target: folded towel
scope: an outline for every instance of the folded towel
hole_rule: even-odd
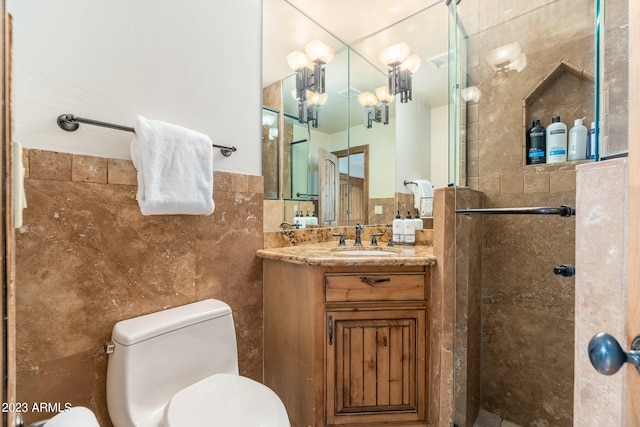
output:
[[[137,114],[135,126],[136,136],[130,146],[132,160],[137,170],[138,188],[137,199],[143,215],[183,214],[200,215],[209,215],[214,211],[213,190],[213,149],[211,139],[207,136],[192,130],[171,124],[153,120],[149,120]]]
[[[426,180],[413,180],[414,184],[412,190],[414,197],[414,207],[420,211],[420,217],[429,217],[433,216],[433,187],[430,181]]]
[[[23,209],[27,208],[26,196],[24,184],[25,170],[22,157],[22,147],[21,143],[14,141],[12,144],[13,154],[13,175],[12,179],[13,189],[13,222],[14,228],[20,228],[23,223]]]

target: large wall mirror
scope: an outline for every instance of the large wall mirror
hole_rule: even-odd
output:
[[[448,185],[447,72],[448,47],[447,8],[439,2],[394,25],[347,46],[284,0],[264,0],[264,104],[266,108],[280,112],[279,145],[269,145],[269,155],[263,153],[263,158],[279,160],[266,165],[263,174],[273,183],[273,173],[279,173],[278,197],[265,197],[265,230],[277,230],[282,222],[293,223],[297,214],[317,216],[319,225],[390,224],[398,210],[415,212],[412,186],[403,182],[420,179],[429,180],[436,188]],[[287,65],[286,56],[289,51],[304,49],[304,44],[313,39],[318,39],[336,50],[335,57],[326,66],[326,101],[318,110],[317,122],[301,123],[298,119],[298,104],[295,93],[295,75]],[[387,85],[387,68],[378,58],[380,51],[397,42],[406,42],[422,60],[422,67],[413,77],[413,99],[405,104],[396,99],[390,102],[386,119],[371,115],[358,97]],[[430,28],[430,38],[424,37],[424,28]]]

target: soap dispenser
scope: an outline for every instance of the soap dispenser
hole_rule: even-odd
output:
[[[395,218],[392,223],[393,237],[393,241],[398,244],[404,244],[404,223],[398,210]]]
[[[415,224],[415,230],[423,230],[424,227],[423,220],[420,218],[419,209],[416,209],[416,212],[414,220]]]
[[[411,212],[407,210],[407,216],[403,222],[404,236],[404,243],[407,245],[415,245],[415,221],[411,216]]]

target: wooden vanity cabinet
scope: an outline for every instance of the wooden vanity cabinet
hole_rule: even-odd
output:
[[[394,267],[386,266],[330,267],[302,265],[264,259],[264,383],[274,390],[284,402],[293,427],[322,426],[378,426],[387,424],[401,426],[428,426],[428,321],[429,267]]]

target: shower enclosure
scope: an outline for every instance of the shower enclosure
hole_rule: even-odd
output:
[[[449,104],[450,134],[449,177],[455,188],[456,209],[478,208],[487,209],[576,206],[576,165],[626,155],[627,91],[627,1],[614,0],[605,2],[590,0],[541,0],[529,2],[510,0],[447,0],[450,13]],[[555,215],[466,215],[456,215],[453,354],[454,384],[451,424],[472,427],[480,411],[523,426],[573,426],[574,380],[575,279],[555,273],[575,264],[575,217]],[[527,132],[538,119],[546,129],[556,115],[567,125],[567,133],[580,118],[590,130],[596,125],[593,158],[553,163],[527,164]]]

